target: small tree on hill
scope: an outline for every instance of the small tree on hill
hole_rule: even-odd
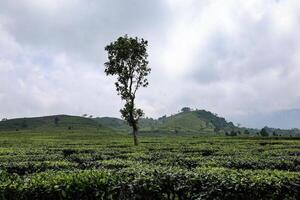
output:
[[[183,107],[181,110],[181,112],[190,112],[191,110],[191,108],[189,107]]]
[[[244,130],[244,134],[249,135],[250,134],[249,130],[245,129],[247,130]]]
[[[269,136],[269,134],[266,129],[267,128],[262,128],[260,132],[260,135],[265,137]]]
[[[236,133],[233,129],[230,133],[230,136],[237,136],[237,131]]]
[[[23,120],[21,124],[22,129],[23,128],[27,128],[28,126],[26,120]]]
[[[60,119],[57,117],[55,117],[54,120],[54,124],[57,125],[58,125]]]
[[[132,128],[133,130],[134,145],[138,145],[137,133],[138,131],[138,121],[144,114],[141,109],[136,108],[135,101],[136,94],[137,90],[141,87],[147,87],[148,85],[147,75],[149,74],[151,70],[148,66],[147,56],[148,58],[147,49],[148,43],[146,40],[137,38],[138,37],[133,38],[126,36],[120,37],[115,41],[104,47],[108,54],[108,62],[105,63],[105,71],[106,75],[113,75],[117,76],[117,80],[115,83],[116,89],[118,93],[125,102],[124,108],[120,110],[123,119],[125,119]]]

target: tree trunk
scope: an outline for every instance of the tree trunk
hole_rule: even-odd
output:
[[[137,146],[138,146],[138,144],[137,131],[138,131],[136,126],[134,124],[133,129],[133,133],[134,145]]]

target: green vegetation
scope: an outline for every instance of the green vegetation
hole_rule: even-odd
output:
[[[0,123],[0,131],[14,131],[33,130],[48,131],[52,130],[77,129],[87,129],[96,128],[100,124],[95,121],[91,119],[82,117],[75,116],[61,115],[56,115],[52,116],[41,117],[29,118],[21,118],[2,121]]]
[[[170,116],[164,116],[158,119],[144,118],[140,120],[140,146],[133,146],[131,142],[131,129],[124,120],[106,117],[102,118],[81,117],[62,115],[32,118],[24,118],[0,121],[0,199],[171,199],[297,199],[300,195],[300,137],[280,136],[273,132],[283,130],[264,128],[260,131],[238,127],[213,113],[203,110],[192,110],[186,107],[181,112]]]
[[[40,128],[34,130],[14,131],[0,131],[0,199],[120,199],[297,199],[300,194],[300,142],[297,138],[245,137],[203,137],[194,135],[140,136],[140,146],[132,146],[131,136],[123,133],[119,134],[109,129],[97,129],[97,123],[86,130],[78,129],[68,130],[64,124],[65,119],[61,116],[58,125],[64,129],[55,129],[54,119],[52,123],[54,128],[51,132],[44,131]],[[28,127],[34,126],[28,120]]]
[[[197,110],[193,111],[185,111],[169,116],[164,116],[158,119],[142,118],[139,121],[140,134],[144,134],[148,133],[153,134],[164,134],[168,133],[185,134],[197,134],[224,135],[226,131],[230,132],[232,130],[242,130],[242,128],[235,127],[230,121],[229,123],[223,118],[219,117],[212,113],[204,110]],[[104,129],[109,129],[113,131],[122,132],[127,134],[131,133],[131,129],[128,125],[126,121],[116,118],[107,117],[97,118],[92,118],[63,115],[54,115],[56,116],[51,116],[31,118],[23,118],[1,121],[0,124],[0,131],[9,131],[38,130],[43,131],[76,130]]]
[[[186,106],[181,112],[168,116],[163,116],[157,119],[147,118],[141,118],[139,121],[139,134],[144,135],[164,135],[168,134],[185,135],[208,135],[231,136],[274,136],[278,137],[283,136],[300,136],[300,129],[295,129],[285,130],[266,127],[261,130],[255,129],[250,129],[235,126],[232,122],[227,122],[225,119],[205,110],[192,110]],[[109,117],[100,117],[92,118],[85,114],[86,117],[71,116],[65,115],[60,115],[31,118],[23,118],[0,121],[0,131],[22,131],[26,130],[28,131],[32,130],[47,131],[61,131],[70,130],[68,131],[85,130],[87,131],[92,130],[104,129],[118,132],[126,134],[131,134],[132,130],[125,120]]]
[[[211,112],[203,110],[195,110],[193,111],[185,109],[184,111],[170,116],[164,116],[157,119],[148,118],[144,118],[140,119],[139,125],[140,129],[140,134],[148,133],[153,134],[163,134],[168,133],[185,134],[199,134],[203,135],[206,134],[214,135],[216,134],[221,135],[225,135],[226,131],[230,132],[232,130],[239,130],[243,131],[246,128],[239,128],[235,126],[231,122],[227,122],[224,118],[219,117]],[[106,117],[104,118],[96,118],[96,121],[101,124],[105,127],[113,129],[118,131],[129,132],[130,128],[126,123],[126,122],[119,119]]]

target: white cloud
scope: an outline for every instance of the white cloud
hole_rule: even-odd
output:
[[[205,108],[230,118],[247,114],[299,107],[300,97],[297,92],[300,88],[297,82],[300,73],[299,69],[300,41],[298,36],[300,32],[300,3],[296,0],[283,1],[267,0],[225,0],[216,1],[208,0],[201,1],[191,0],[141,1],[135,0],[125,1],[97,1],[89,0],[63,1],[37,1],[27,0],[21,1],[9,0],[0,2],[0,109],[3,117],[17,117],[61,113],[78,114],[89,113],[102,116],[107,115],[118,116],[122,104],[114,89],[114,79],[106,77],[103,72],[103,64],[106,58],[104,47],[109,42],[126,33],[130,35],[142,37],[149,40],[149,58],[152,69],[149,88],[141,90],[138,95],[138,104],[145,109],[146,115],[157,117],[161,115],[175,112],[182,106]]]

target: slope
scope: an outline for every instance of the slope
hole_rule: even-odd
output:
[[[20,118],[3,121],[0,122],[0,131],[9,131],[30,130],[45,130],[52,129],[50,130],[57,129],[66,129],[73,130],[77,129],[96,128],[100,125],[95,121],[91,119],[76,116],[62,115],[54,115],[52,116],[37,117],[27,118]]]
[[[202,110],[197,110],[193,111],[188,111],[182,112],[169,116],[164,116],[158,119],[146,118],[141,119],[139,123],[140,133],[174,133],[178,134],[185,133],[193,133],[210,134],[218,132],[219,133],[224,133],[231,130],[238,129],[230,122],[228,123],[225,119],[218,116],[208,111]],[[127,124],[125,121],[117,118],[103,117],[105,118],[96,118],[97,122],[101,124],[106,127],[119,131],[130,132],[131,128]]]

